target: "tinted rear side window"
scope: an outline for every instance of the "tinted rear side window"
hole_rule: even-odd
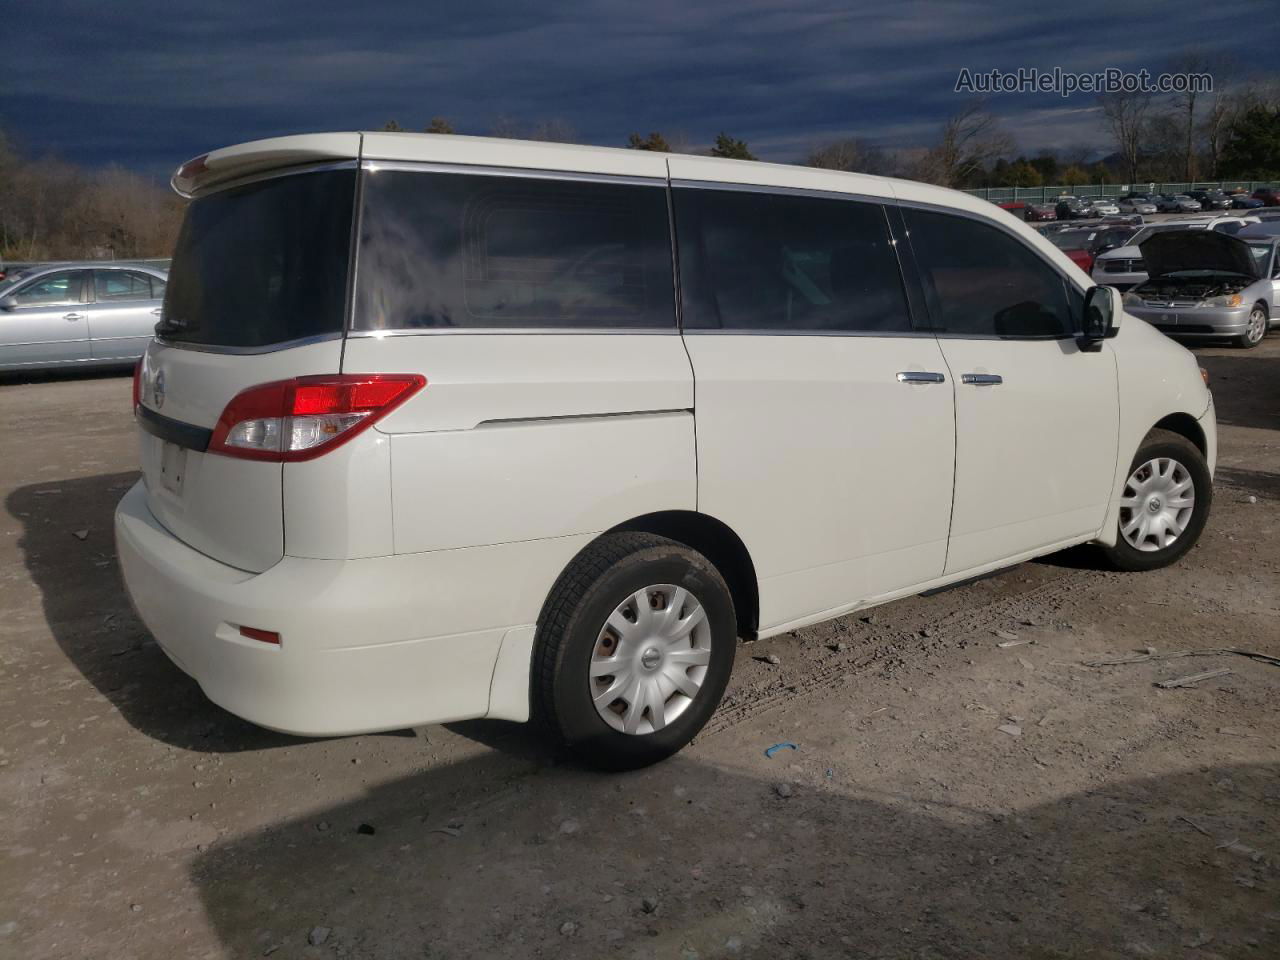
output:
[[[673,270],[665,187],[661,186],[461,174],[384,170],[365,173],[353,328],[366,330],[453,328],[582,328],[675,329]]]
[[[713,329],[794,333],[910,331],[911,323],[898,264],[891,244],[884,212],[879,204],[858,201],[728,190],[677,188],[674,197],[686,330]]]
[[[944,332],[961,335],[1012,337],[1059,337],[1069,335],[1074,328],[1072,307],[1065,278],[1023,242],[999,229],[968,218],[913,209],[903,209],[912,245],[934,322]]]
[[[204,345],[258,347],[343,331],[355,182],[355,170],[332,170],[282,176],[219,192],[194,200],[187,210],[170,269],[163,314],[157,333],[167,340]]]

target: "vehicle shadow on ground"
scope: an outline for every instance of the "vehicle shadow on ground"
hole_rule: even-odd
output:
[[[1210,387],[1215,390],[1216,414],[1220,424],[1235,426],[1280,430],[1280,356],[1258,356],[1243,351],[1238,355],[1221,355],[1197,353],[1198,362],[1208,370],[1210,377]],[[1280,342],[1280,332],[1270,338],[1270,343]],[[1232,383],[1229,391],[1221,389],[1226,382]]]
[[[1240,468],[1218,467],[1215,476],[1215,485],[1222,485],[1239,488],[1245,495],[1253,494],[1262,498],[1275,500],[1280,499],[1280,474],[1269,472]]]
[[[890,957],[1069,957],[1195,956],[1193,942],[1220,956],[1238,956],[1280,934],[1280,914],[1274,911],[1275,852],[1258,810],[1279,800],[1280,765],[1226,766],[1116,783],[1004,816],[948,805],[944,796],[872,795],[851,783],[799,776],[788,799],[755,775],[718,769],[685,755],[638,773],[608,776],[564,768],[514,768],[509,758],[488,754],[371,789],[359,800],[212,846],[191,867],[209,918],[230,955],[385,957]],[[308,934],[319,927],[324,949],[307,947]]]
[[[187,749],[216,752],[254,750],[297,743],[299,739],[263,730],[235,717],[208,701],[194,682],[169,661],[131,610],[117,567],[113,534],[113,515],[116,504],[137,478],[137,473],[127,472],[64,480],[52,480],[16,489],[5,501],[6,510],[23,526],[19,545],[28,573],[40,592],[46,622],[59,647],[82,674],[135,728],[155,739]]]

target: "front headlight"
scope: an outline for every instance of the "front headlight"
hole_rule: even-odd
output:
[[[1198,305],[1202,307],[1237,307],[1242,305],[1243,300],[1240,294],[1227,295],[1212,297],[1201,301]]]

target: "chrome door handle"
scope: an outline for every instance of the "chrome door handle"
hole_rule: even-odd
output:
[[[941,383],[945,382],[945,377],[942,373],[913,371],[905,371],[897,373],[896,378],[899,382],[908,383]]]
[[[65,321],[73,322],[83,320],[85,315],[78,313],[69,313],[63,316]]]
[[[162,308],[155,308],[150,311],[152,315],[157,317],[161,316],[162,312]]]
[[[987,374],[967,373],[962,375],[962,383],[972,385],[985,386],[998,385],[1003,383],[1003,379],[1001,375]]]

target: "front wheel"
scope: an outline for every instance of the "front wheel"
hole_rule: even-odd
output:
[[[1250,313],[1245,333],[1234,338],[1235,344],[1242,348],[1252,348],[1260,344],[1265,337],[1269,326],[1269,321],[1265,307],[1260,304],[1255,304]]]
[[[601,536],[576,557],[554,585],[538,624],[532,668],[532,696],[537,716],[567,748],[595,766],[617,770],[643,767],[668,757],[687,744],[706,723],[721,700],[732,669],[737,643],[736,619],[731,594],[716,568],[701,554],[676,541],[646,533],[622,532]]]
[[[1134,458],[1121,497],[1116,545],[1104,549],[1108,558],[1119,569],[1131,571],[1154,570],[1174,563],[1193,547],[1205,527],[1212,499],[1212,482],[1206,461],[1198,448],[1183,436],[1165,430],[1153,430],[1144,441]]]

